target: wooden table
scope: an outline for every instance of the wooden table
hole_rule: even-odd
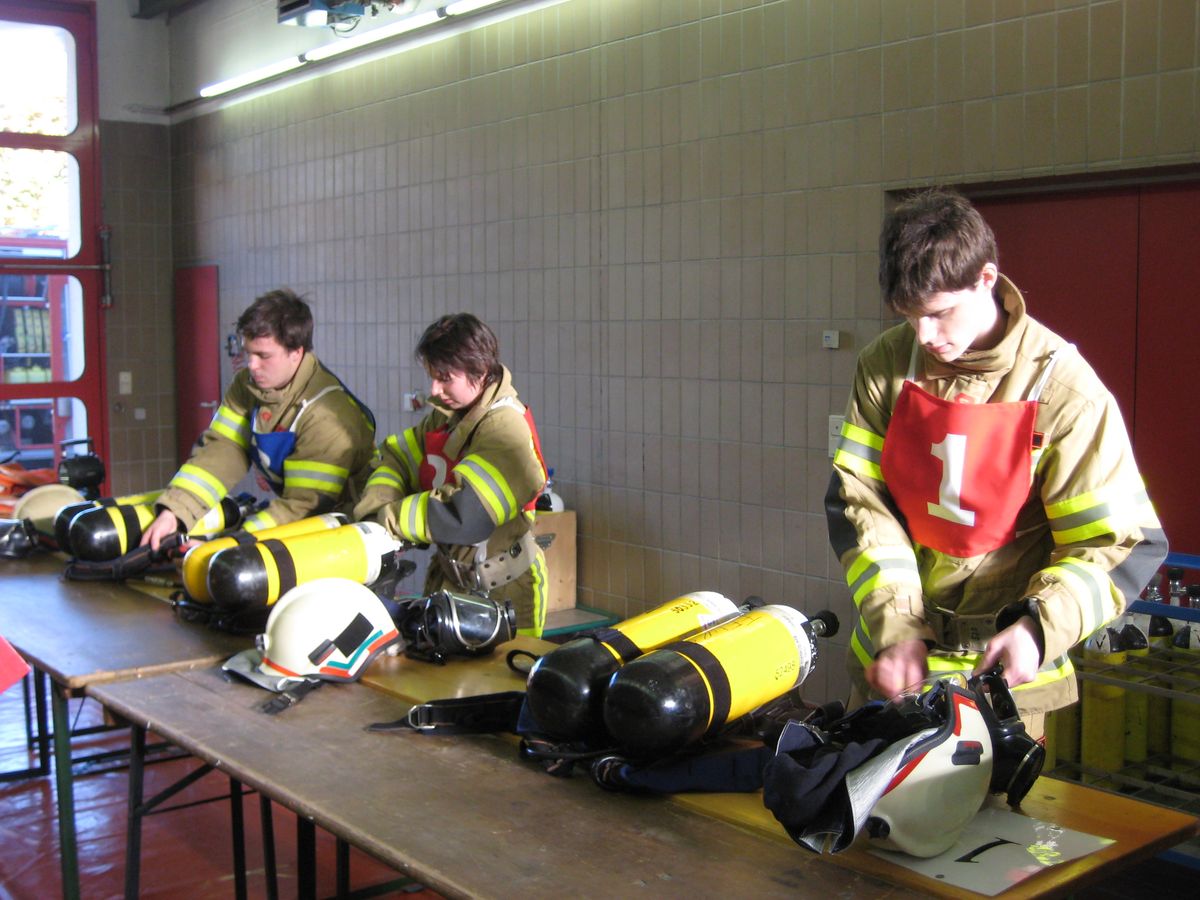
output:
[[[215,669],[95,686],[88,693],[140,729],[148,729],[400,871],[450,897],[676,897],[725,896],[783,897],[829,895],[907,898],[921,895],[874,877],[837,867],[782,841],[769,839],[661,798],[604,792],[585,777],[554,778],[517,759],[513,740],[501,735],[439,737],[414,733],[367,733],[364,725],[402,717],[409,703],[362,684],[325,685],[279,715],[267,716],[259,709],[268,694],[255,686],[225,681]],[[430,683],[479,666],[469,662],[439,667],[410,662],[409,686],[430,674]]]
[[[65,560],[57,554],[41,554],[25,560],[5,560],[0,563],[0,631],[33,668],[40,698],[44,696],[43,680],[48,677],[51,683],[52,736],[57,792],[63,895],[72,899],[79,896],[68,699],[95,685],[218,663],[251,644],[249,636],[235,636],[178,620],[169,604],[158,598],[122,584],[106,582],[71,582],[61,578]],[[39,700],[38,710],[42,768],[46,766],[46,731],[43,701]]]
[[[1020,810],[1031,817],[1077,831],[1113,839],[1113,843],[1102,850],[1073,861],[1048,868],[999,895],[1008,898],[1063,894],[1102,880],[1107,873],[1153,856],[1200,832],[1200,822],[1194,816],[1073,783],[1041,777],[1024,800]],[[459,676],[452,665],[430,672],[415,670],[411,661],[400,659],[381,660],[368,671],[363,682],[411,702],[523,688],[523,680],[502,665],[503,654],[498,654],[485,665],[473,666]],[[762,801],[761,792],[737,794],[682,794],[671,797],[671,802],[746,829],[793,847],[797,853],[808,853],[795,845]],[[876,874],[896,884],[907,885],[927,895],[962,896],[962,890],[925,877],[856,846],[842,853],[822,858],[859,872]],[[548,652],[556,645],[523,636],[502,649],[520,648],[536,654]],[[998,808],[1005,805],[1002,797],[994,796],[987,801]]]
[[[662,896],[766,896],[837,891],[852,896],[964,895],[959,891],[857,848],[832,856],[818,856],[796,847],[755,794],[697,794],[663,798],[604,792],[584,776],[553,778],[517,759],[514,737],[504,735],[441,737],[411,733],[373,734],[361,730],[368,723],[398,719],[412,702],[521,689],[525,679],[505,668],[503,651],[491,657],[436,666],[401,658],[377,659],[359,685],[326,685],[280,715],[269,718],[257,709],[269,694],[252,686],[225,682],[212,670],[90,688],[89,693],[140,727],[146,727],[412,877],[452,896],[617,896],[642,892]],[[1194,817],[1073,784],[1042,778],[1021,807],[1032,817],[1115,840],[1100,852],[1043,871],[1000,896],[1007,897],[1068,893],[1122,866],[1144,859],[1198,832]],[[527,637],[503,646],[541,652],[554,646]]]

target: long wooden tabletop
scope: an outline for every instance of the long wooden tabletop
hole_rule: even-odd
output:
[[[452,897],[749,897],[839,896],[897,898],[921,896],[869,875],[826,864],[821,858],[663,799],[601,791],[587,777],[555,778],[517,759],[512,741],[498,735],[441,737],[408,732],[380,734],[363,731],[367,723],[397,719],[409,708],[407,702],[361,684],[325,685],[279,715],[269,716],[259,709],[270,694],[252,685],[227,682],[215,668],[95,686],[88,693],[117,713],[167,739],[430,887]]]
[[[252,637],[234,635],[180,620],[165,600],[122,583],[67,581],[62,576],[65,560],[58,554],[43,553],[25,560],[0,560],[0,632],[29,662],[71,691],[93,684],[221,662],[252,644]]]
[[[1085,857],[1049,868],[1017,884],[1001,896],[1009,898],[1067,894],[1083,886],[1101,881],[1108,872],[1152,856],[1200,832],[1200,821],[1190,815],[1066,781],[1041,777],[1021,804],[1021,812],[1033,818],[1070,829],[1111,839],[1114,843]],[[374,687],[411,702],[437,698],[522,689],[524,678],[505,667],[503,652],[485,660],[439,666],[419,665],[403,658],[378,660],[362,679]],[[808,853],[796,846],[763,803],[761,792],[680,794],[670,798],[673,803],[747,829],[794,848],[796,854]],[[860,843],[843,853],[822,858],[860,872],[869,872],[934,896],[965,896],[961,889],[923,876],[863,849]],[[535,654],[551,651],[555,645],[522,636],[502,649],[520,648]],[[988,802],[998,808],[1004,805],[1001,797],[991,797]]]

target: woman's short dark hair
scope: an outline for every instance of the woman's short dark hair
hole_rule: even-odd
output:
[[[290,289],[283,288],[270,291],[258,297],[238,318],[236,328],[243,341],[264,337],[271,337],[289,351],[301,350],[312,351],[313,321],[311,311],[307,303]]]
[[[493,331],[482,321],[470,313],[444,315],[425,329],[417,344],[416,358],[434,374],[444,374],[451,370],[461,371],[473,379],[488,383],[500,380],[503,371],[499,358],[498,341]]]
[[[977,283],[984,264],[997,262],[997,248],[992,230],[966,198],[954,191],[937,188],[923,191],[904,200],[886,215],[880,234],[879,281],[885,303],[894,311],[903,315],[919,307],[933,294],[966,289]]]

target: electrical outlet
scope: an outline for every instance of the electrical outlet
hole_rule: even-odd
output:
[[[828,421],[828,457],[833,458],[837,449],[840,440],[842,427],[845,417],[840,415],[830,415]]]
[[[821,340],[821,347],[827,349],[838,349],[840,345],[840,332],[836,330],[823,330]]]
[[[118,374],[118,395],[128,395],[132,394],[132,373],[129,371],[120,371]]]

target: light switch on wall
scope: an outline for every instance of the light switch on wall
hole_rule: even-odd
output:
[[[841,415],[829,415],[828,440],[828,455],[831,459],[835,454],[840,439],[842,426],[845,417]]]

